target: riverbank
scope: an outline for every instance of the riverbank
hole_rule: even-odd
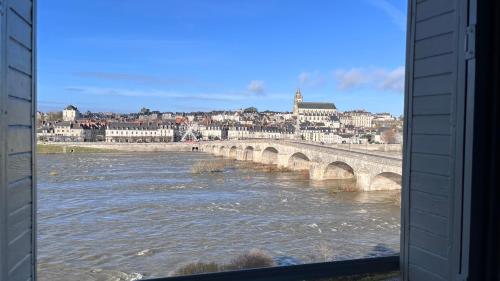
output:
[[[118,150],[111,149],[95,148],[90,147],[70,146],[59,146],[53,145],[37,144],[37,153],[44,154],[52,154],[75,153],[107,153],[118,152]]]
[[[60,153],[101,153],[124,152],[173,152],[192,151],[193,145],[188,143],[103,143],[69,142],[59,142],[55,143],[37,143],[37,153],[45,154]]]

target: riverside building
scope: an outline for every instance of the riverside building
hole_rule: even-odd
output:
[[[351,125],[355,127],[362,128],[368,128],[372,127],[372,121],[374,117],[371,113],[364,110],[355,110],[353,111],[346,111],[341,115],[340,120],[342,124],[347,125]]]
[[[162,142],[172,142],[174,139],[175,130],[174,125],[168,124],[127,123],[126,123],[111,123],[106,127],[105,134],[106,142],[118,142],[139,143]]]

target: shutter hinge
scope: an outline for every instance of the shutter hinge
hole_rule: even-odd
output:
[[[477,25],[473,24],[468,26],[467,27],[465,42],[465,59],[467,60],[474,59],[475,57],[475,50],[476,40],[475,36],[476,32],[476,26]]]

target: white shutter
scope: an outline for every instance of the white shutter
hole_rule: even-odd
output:
[[[34,1],[26,0],[0,0],[0,26],[1,30],[0,43],[0,170],[0,281],[35,280],[35,267],[35,180],[34,173],[35,161],[34,149],[35,145],[34,132],[36,110],[35,106],[35,71]]]
[[[401,259],[401,267],[405,280],[456,280],[460,273],[461,239],[462,218],[464,129],[465,101],[465,69],[464,40],[466,25],[467,0],[410,0],[409,5],[409,25],[407,59],[405,114],[404,185],[403,194]]]

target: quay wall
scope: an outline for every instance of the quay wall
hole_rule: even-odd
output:
[[[183,143],[120,143],[88,142],[39,142],[38,144],[54,146],[71,147],[81,147],[101,149],[109,149],[121,151],[126,152],[170,152],[191,151],[193,147],[197,147],[197,144]]]

